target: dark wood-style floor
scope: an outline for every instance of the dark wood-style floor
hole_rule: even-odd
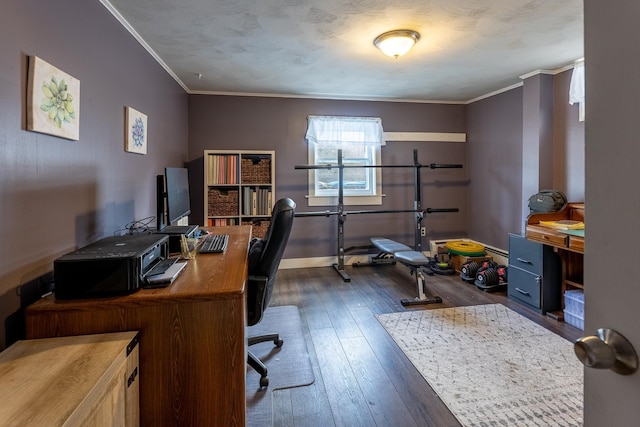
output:
[[[311,386],[273,391],[274,426],[394,426],[429,426],[438,427],[461,426],[458,422],[376,320],[375,315],[390,312],[495,303],[501,303],[566,338],[572,341],[583,335],[581,330],[539,314],[507,298],[506,292],[486,293],[454,276],[435,275],[428,278],[429,294],[442,296],[443,303],[405,308],[400,304],[401,298],[415,298],[415,282],[405,266],[398,265],[374,267],[345,267],[352,280],[346,283],[332,267],[280,270],[270,305],[297,305],[300,310],[306,342],[314,368],[315,382]]]

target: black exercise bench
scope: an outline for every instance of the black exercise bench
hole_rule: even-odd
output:
[[[429,267],[430,261],[425,255],[405,245],[386,238],[377,237],[370,238],[371,244],[379,250],[379,254],[370,258],[370,265],[382,264],[386,264],[398,262],[409,267],[416,280],[417,296],[413,299],[401,299],[402,306],[437,303],[442,303],[442,298],[438,296],[434,296],[430,297],[426,296],[425,275],[432,275],[433,273]]]

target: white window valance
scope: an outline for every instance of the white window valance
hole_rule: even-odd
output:
[[[378,146],[385,145],[384,133],[381,118],[371,117],[322,116],[308,116],[308,125],[305,137],[308,141],[323,145],[361,144]]]

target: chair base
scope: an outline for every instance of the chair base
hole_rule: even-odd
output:
[[[260,388],[267,387],[269,383],[268,376],[268,370],[265,364],[249,350],[247,363],[257,372],[260,374]],[[284,343],[277,333],[270,334],[248,337],[248,346],[263,342],[273,341],[276,347],[280,348]]]

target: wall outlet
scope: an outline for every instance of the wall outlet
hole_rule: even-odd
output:
[[[421,227],[421,236],[424,237],[426,236],[426,227]]]

